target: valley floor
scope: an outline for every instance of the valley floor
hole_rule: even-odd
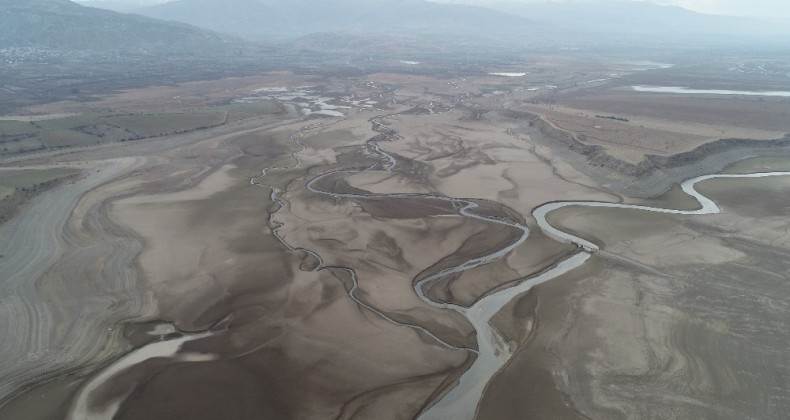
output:
[[[657,113],[622,112],[606,100],[599,111],[587,97],[626,95],[616,83],[578,92],[578,83],[599,80],[601,74],[578,71],[573,77],[542,80],[487,76],[460,78],[383,74],[343,78],[274,75],[129,91],[105,97],[90,106],[129,114],[154,107],[172,114],[199,97],[212,123],[154,138],[103,143],[5,158],[2,169],[66,168],[80,173],[27,201],[17,215],[0,226],[0,331],[0,419],[331,418],[340,419],[435,418],[482,363],[500,366],[487,373],[477,395],[469,393],[459,418],[781,418],[790,407],[787,308],[790,238],[785,218],[790,207],[790,176],[702,180],[695,189],[721,206],[721,213],[704,215],[663,214],[641,210],[572,206],[550,212],[548,223],[595,245],[595,249],[552,237],[540,228],[532,210],[552,201],[628,203],[693,211],[700,204],[677,186],[681,181],[705,174],[790,171],[790,143],[778,112],[765,112],[754,125],[729,125],[703,112],[700,120],[664,119]],[[32,114],[82,115],[86,104],[54,104],[30,110]],[[545,278],[491,309],[497,293]],[[690,107],[720,106],[682,95],[676,99]],[[585,261],[567,272],[557,269],[583,253]],[[492,312],[491,322],[477,323],[476,310]],[[650,101],[633,92],[630,101]]]

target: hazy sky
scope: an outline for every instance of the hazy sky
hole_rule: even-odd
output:
[[[790,0],[629,0],[633,1],[650,1],[660,4],[671,4],[680,6],[688,9],[706,13],[769,18],[775,20],[781,20],[790,21]],[[565,1],[563,0],[434,0],[432,1],[467,3],[483,5],[487,3],[502,1],[526,3],[540,1]],[[160,3],[172,0],[115,0],[119,2],[138,3]],[[573,1],[597,1],[595,0],[569,0]],[[80,0],[84,2],[103,0]]]
[[[776,20],[790,20],[790,0],[630,0],[633,1],[651,1],[655,3],[667,5],[676,5],[689,9],[705,13],[768,18]],[[562,0],[434,0],[436,1],[449,2],[470,3],[483,5],[489,3],[500,1],[517,2],[529,3],[539,1],[564,1]],[[594,0],[584,0],[587,1],[596,1]]]
[[[675,4],[690,9],[709,13],[778,18],[790,18],[790,1],[784,0],[664,0],[655,2],[665,4]]]

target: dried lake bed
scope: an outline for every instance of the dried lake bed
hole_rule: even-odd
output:
[[[0,418],[497,418],[638,418],[650,416],[692,418],[780,418],[790,405],[782,384],[787,364],[785,308],[790,240],[786,223],[790,182],[783,147],[759,149],[775,154],[752,159],[754,146],[715,151],[639,178],[599,148],[594,161],[569,140],[579,134],[539,95],[590,95],[575,86],[591,79],[606,84],[614,70],[602,69],[576,76],[579,80],[532,80],[533,68],[520,76],[444,78],[380,73],[356,79],[259,77],[240,89],[205,89],[226,94],[217,102],[247,105],[265,102],[271,114],[241,114],[221,125],[159,139],[100,145],[22,159],[18,165],[86,165],[81,179],[46,191],[25,204],[19,217],[4,225],[0,242],[20,237],[37,246],[36,264],[27,266],[9,241],[2,268],[11,278],[0,309],[29,315],[7,328],[15,338],[0,347],[9,366],[0,373],[3,394]],[[713,126],[650,122],[654,131],[702,142]],[[157,89],[105,98],[104,103],[123,104],[137,96],[158,104]],[[688,151],[688,146],[668,141],[664,157]],[[175,97],[171,87],[161,90],[161,102]],[[552,91],[530,89],[551,84]]]

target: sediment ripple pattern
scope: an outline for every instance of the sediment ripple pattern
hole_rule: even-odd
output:
[[[618,208],[684,215],[700,215],[717,213],[721,210],[714,202],[696,191],[694,185],[704,180],[716,178],[756,178],[770,176],[790,175],[785,172],[777,172],[741,175],[707,175],[684,181],[681,188],[700,203],[700,209],[688,211],[626,204],[583,201],[555,202],[544,204],[532,212],[541,230],[559,241],[572,243],[583,249],[542,274],[516,282],[510,287],[483,297],[468,308],[451,303],[433,301],[424,293],[430,285],[448,276],[485,265],[504,257],[527,240],[530,228],[519,223],[480,215],[472,211],[478,206],[474,201],[431,194],[365,194],[337,193],[317,187],[321,180],[340,173],[353,174],[375,170],[379,167],[386,172],[391,172],[397,164],[394,157],[382,149],[377,140],[369,140],[368,145],[386,161],[385,165],[375,164],[362,170],[343,170],[331,171],[312,179],[307,184],[308,191],[336,198],[359,199],[427,199],[451,202],[461,216],[473,218],[488,223],[500,224],[519,229],[522,233],[517,240],[490,254],[465,261],[453,267],[446,268],[415,283],[414,292],[426,303],[436,308],[453,310],[465,316],[476,329],[478,350],[468,350],[477,353],[476,361],[461,377],[458,385],[432,406],[420,415],[420,419],[471,419],[475,417],[478,404],[489,381],[510,359],[514,352],[501,335],[490,323],[491,318],[512,299],[533,287],[560,276],[581,266],[598,250],[598,246],[587,240],[555,228],[545,219],[549,212],[565,207],[579,206]],[[354,301],[396,324],[419,329],[443,344],[453,347],[421,327],[398,323],[358,299],[354,293],[358,284],[353,269],[343,267],[353,275],[355,285],[348,294]],[[385,133],[390,140],[402,138],[397,132],[384,124],[381,117],[370,119],[375,130]],[[305,150],[298,136],[294,136],[294,143],[301,149],[293,154],[298,166],[299,162],[298,152]],[[281,210],[284,204],[276,198],[278,191],[272,186],[272,199],[278,201]],[[278,236],[285,246],[296,249],[284,241]]]
[[[369,148],[381,156],[385,163],[377,163],[363,169],[330,171],[310,180],[305,187],[312,192],[336,198],[376,200],[399,199],[424,199],[450,202],[459,216],[472,218],[487,223],[503,225],[522,231],[518,238],[505,246],[484,256],[473,258],[448,268],[415,282],[413,291],[427,304],[438,309],[455,311],[466,317],[476,330],[478,349],[472,349],[455,346],[446,342],[422,326],[400,322],[359,299],[356,293],[359,285],[356,273],[351,267],[328,267],[316,252],[290,244],[277,232],[283,227],[274,216],[286,207],[280,198],[281,191],[276,187],[264,183],[265,176],[273,170],[287,170],[301,165],[300,153],[306,150],[300,139],[306,131],[321,128],[321,123],[303,127],[290,138],[297,149],[292,153],[295,163],[286,167],[262,169],[260,175],[251,179],[251,184],[271,189],[271,198],[279,207],[269,215],[273,233],[284,246],[293,251],[304,252],[313,256],[317,262],[313,270],[333,270],[348,273],[353,285],[348,291],[349,297],[359,305],[387,321],[400,326],[414,329],[447,347],[476,353],[475,362],[461,377],[457,386],[420,415],[420,419],[471,419],[475,417],[478,404],[490,380],[512,357],[514,350],[490,323],[491,318],[516,297],[536,286],[565,274],[583,265],[600,248],[591,242],[553,227],[545,218],[550,212],[564,207],[577,206],[616,208],[684,215],[700,215],[717,213],[721,210],[713,201],[697,192],[693,185],[705,180],[716,178],[754,178],[790,175],[790,171],[737,175],[708,175],[688,180],[682,184],[682,189],[700,203],[700,209],[689,211],[613,203],[577,201],[547,203],[535,209],[532,213],[539,226],[546,234],[560,241],[572,243],[580,247],[580,251],[539,275],[514,281],[511,286],[485,296],[469,307],[431,300],[426,294],[427,289],[442,278],[490,263],[504,257],[527,240],[530,232],[527,226],[514,221],[481,215],[474,211],[479,205],[472,200],[448,197],[434,194],[371,194],[336,193],[319,188],[320,181],[330,176],[380,170],[391,173],[398,165],[395,157],[383,150],[376,139],[368,141]],[[370,120],[375,129],[391,140],[402,138],[397,132],[385,126],[380,116]]]
[[[563,261],[550,270],[538,276],[527,279],[511,287],[486,296],[463,312],[475,327],[478,337],[479,355],[477,360],[461,378],[458,386],[451,391],[441,400],[422,415],[420,419],[471,419],[475,417],[477,407],[487,384],[512,356],[513,352],[499,332],[490,325],[490,319],[514,298],[534,287],[555,278],[583,265],[600,247],[587,240],[560,230],[551,225],[546,218],[549,213],[560,208],[575,206],[614,208],[682,215],[702,215],[719,213],[720,209],[712,200],[696,191],[694,187],[698,182],[718,178],[757,178],[790,175],[790,171],[748,174],[715,174],[702,176],[682,182],[682,190],[699,201],[700,208],[696,210],[679,210],[626,204],[584,201],[552,202],[540,206],[533,211],[533,215],[541,230],[548,235],[560,241],[575,244],[584,250]]]
[[[69,230],[67,223],[77,203],[85,193],[144,165],[145,159],[126,158],[106,161],[99,169],[73,183],[62,185],[40,196],[16,218],[5,224],[0,231],[0,299],[0,330],[4,334],[0,344],[0,403],[25,387],[35,383],[94,363],[109,339],[119,332],[111,329],[117,320],[142,311],[144,294],[137,290],[137,276],[134,260],[140,246],[135,240],[114,234],[101,205],[88,209],[89,217],[81,227],[99,234],[86,244]],[[89,302],[80,302],[86,298],[80,292],[87,283],[72,285],[69,278],[85,282],[88,269],[85,262],[102,255],[104,259],[102,276],[107,293]],[[127,299],[124,304],[113,307],[111,315],[106,309],[114,304],[119,295]]]
[[[475,328],[478,342],[477,357],[470,369],[462,375],[457,386],[421,415],[420,419],[471,419],[475,417],[478,404],[490,379],[510,360],[514,352],[498,331],[491,326],[490,319],[515,297],[538,285],[567,273],[583,265],[600,247],[587,240],[555,228],[545,218],[550,212],[564,207],[577,206],[616,208],[682,215],[702,215],[719,213],[720,209],[712,200],[695,191],[694,185],[705,180],[717,178],[757,178],[790,175],[788,172],[778,172],[747,174],[713,174],[690,179],[681,184],[683,191],[698,200],[700,209],[690,211],[614,203],[582,201],[558,202],[547,203],[535,209],[532,214],[541,229],[552,238],[579,246],[582,250],[542,274],[516,282],[510,287],[483,297],[468,308],[456,304],[432,301],[425,293],[426,288],[442,278],[487,264],[502,258],[527,240],[529,233],[528,227],[519,223],[480,215],[472,212],[478,205],[473,201],[430,194],[364,194],[336,193],[316,187],[322,179],[340,173],[352,174],[374,170],[379,164],[360,170],[339,170],[326,173],[307,182],[307,188],[312,192],[337,198],[360,199],[394,199],[401,198],[442,200],[451,202],[461,216],[473,218],[488,223],[501,224],[521,230],[522,234],[517,240],[490,254],[465,261],[453,267],[446,268],[415,283],[414,288],[416,294],[426,303],[436,308],[453,310],[465,316]],[[377,141],[371,140],[369,144],[372,150],[381,155],[387,162],[383,167],[384,171],[391,172],[396,165],[395,157],[381,149]],[[371,120],[375,129],[381,130],[391,139],[401,138],[397,132],[385,126],[380,117]],[[351,292],[351,298],[361,303]]]

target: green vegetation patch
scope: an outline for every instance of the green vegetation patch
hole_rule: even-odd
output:
[[[0,186],[0,200],[4,199],[12,195],[15,191],[15,189],[10,187]]]
[[[16,189],[30,189],[47,182],[78,173],[80,170],[69,168],[52,168],[54,169],[34,170],[0,170],[0,189],[11,189],[12,193]]]
[[[0,120],[0,138],[2,137],[23,136],[37,133],[39,129],[37,126],[32,123],[13,120]]]
[[[34,169],[0,170],[0,223],[3,223],[15,215],[21,207],[23,203],[43,191],[54,186],[59,179],[79,173],[79,169],[65,168],[54,168],[50,169]]]
[[[56,148],[60,147],[81,146],[85,146],[101,142],[101,138],[93,135],[72,130],[59,130],[55,131],[46,131],[39,134],[38,137],[44,147],[52,147]]]
[[[189,132],[218,126],[230,121],[236,121],[257,116],[282,113],[286,109],[277,101],[260,101],[262,102],[230,104],[200,109],[190,109],[175,111],[123,113],[115,112],[95,112],[61,118],[29,122],[17,121],[0,121],[0,154],[10,154],[57,148],[94,145],[98,143],[127,141]]]
[[[223,111],[198,111],[187,113],[141,114],[132,114],[101,117],[99,123],[114,126],[136,133],[143,137],[151,137],[190,131],[212,127],[222,124],[225,120],[227,114]]]
[[[276,114],[285,112],[285,109],[281,103],[273,100],[262,100],[264,101],[245,103],[235,103],[223,106],[220,108],[228,112],[228,121],[238,121],[247,118],[264,115]]]
[[[88,124],[96,118],[100,117],[100,114],[88,113],[80,115],[62,118],[58,118],[39,121],[34,122],[34,125],[39,128],[39,132],[44,131],[54,131],[65,130],[85,124]]]
[[[629,122],[629,119],[615,116],[611,115],[597,115],[594,117],[604,119],[608,119],[625,122]]]
[[[188,132],[217,126],[226,122],[229,111],[220,107],[211,109],[177,112],[139,113],[87,113],[77,116],[31,122],[9,121],[0,121],[0,153],[6,154],[63,147],[84,146],[100,143],[133,140]]]

